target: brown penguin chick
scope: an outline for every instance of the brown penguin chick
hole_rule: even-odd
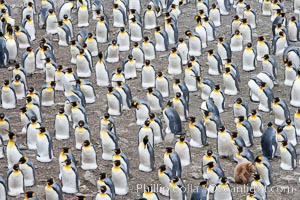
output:
[[[234,178],[236,183],[241,184],[247,184],[249,181],[254,172],[254,168],[253,163],[252,163],[248,161],[240,163],[235,167],[234,172]]]

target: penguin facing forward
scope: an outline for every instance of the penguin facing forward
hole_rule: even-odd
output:
[[[256,27],[256,13],[254,9],[253,10],[249,4],[247,5],[246,6],[243,12],[243,18],[247,19],[248,23],[252,29],[255,29]]]
[[[289,40],[293,42],[296,42],[300,40],[299,31],[299,24],[300,26],[298,19],[297,21],[295,16],[293,16],[289,19],[287,27],[288,29]]]
[[[168,58],[168,73],[172,75],[176,75],[181,74],[183,70],[182,63],[182,59],[180,53],[178,52],[176,47],[173,47],[171,50],[171,51]]]
[[[216,162],[212,161],[206,165],[207,167],[206,171],[205,176],[204,178],[208,180],[210,185],[209,186],[209,190],[212,194],[216,187],[216,185],[220,179],[225,177],[224,171],[223,170]],[[203,175],[204,177],[204,174]]]
[[[296,91],[299,91],[300,87],[300,70],[298,69],[297,73],[297,77],[293,83],[290,94],[290,104],[295,107],[300,107],[300,96],[298,92]]]
[[[106,62],[111,63],[115,63],[119,61],[119,45],[117,44],[117,40],[112,40],[111,44],[108,45],[106,52]]]
[[[252,71],[256,69],[256,53],[252,46],[252,43],[248,43],[243,52],[243,58],[242,56],[243,64],[242,62],[243,67],[242,67],[244,71]]]
[[[140,100],[136,101],[133,101],[132,103],[132,107],[136,108],[135,112],[136,124],[141,126],[141,125],[145,124],[144,123],[147,119],[150,113],[150,108],[149,104],[146,101]]]
[[[108,42],[109,38],[109,26],[108,22],[105,17],[104,15],[101,15],[98,22],[97,21],[96,30],[96,39],[98,43],[104,43]]]
[[[86,123],[87,123],[87,116],[86,109],[78,102],[80,101],[75,101],[71,102],[71,118],[73,122],[73,127],[75,130],[77,123],[81,120]],[[81,141],[80,145],[80,147],[82,143]]]
[[[52,82],[47,83],[42,86],[41,93],[41,105],[44,106],[49,107],[54,105],[55,103],[55,85],[56,85],[55,81],[50,81]]]
[[[154,149],[152,145],[149,141],[148,139],[148,135],[146,135],[140,143],[138,147],[139,161],[139,170],[144,172],[148,172],[153,171],[154,167],[155,158],[154,157]]]
[[[217,148],[218,154],[222,157],[228,157],[232,155],[232,151],[231,136],[230,131],[224,128],[226,127],[222,126],[219,129],[217,137]]]
[[[207,37],[208,37],[206,29],[202,24],[201,20],[201,16],[196,16],[197,25],[196,26],[194,30],[197,34],[198,33],[199,36],[201,41],[201,46],[202,48],[206,48],[207,46]]]
[[[255,191],[257,190],[252,188],[247,192],[246,200],[254,199],[261,200],[263,199],[261,195]]]
[[[169,96],[170,91],[169,86],[169,82],[168,78],[164,75],[163,74],[163,73],[159,71],[159,72],[155,73],[157,74],[155,82],[155,88],[160,91],[163,97],[165,98]]]
[[[203,117],[204,123],[204,127],[205,125],[207,137],[212,138],[217,138],[217,133],[218,129],[222,126],[222,123],[220,119],[217,115],[213,113],[208,111],[204,111],[204,115]]]
[[[24,156],[20,158],[19,163],[19,168],[22,172],[24,177],[24,183],[25,187],[32,186],[35,184],[35,169],[33,163]]]
[[[262,11],[262,15],[265,16],[271,16],[272,14],[272,5],[271,0],[263,0],[262,3],[261,9]]]
[[[179,79],[175,79],[173,83],[173,91],[174,95],[178,92],[182,94],[182,95],[188,104],[189,100],[189,91],[185,83]]]
[[[107,188],[106,186],[102,186],[101,185],[100,190],[97,194],[95,200],[99,200],[104,199],[110,200],[112,199],[112,195],[108,190],[107,192]]]
[[[291,61],[286,60],[285,64],[284,79],[284,84],[288,86],[292,86],[292,85],[294,81],[297,77],[297,68],[295,64]]]
[[[257,156],[254,161],[254,166],[255,166],[257,171],[261,176],[264,181],[265,181],[267,186],[269,186],[273,181],[273,177],[272,166],[266,157],[262,156]]]
[[[263,56],[267,54],[269,55],[271,53],[270,49],[270,45],[268,41],[266,40],[264,36],[259,36],[258,39],[256,47],[257,57],[257,61],[261,61],[263,60]]]
[[[146,135],[148,136],[148,140],[151,145],[154,146],[154,134],[153,130],[150,126],[150,122],[151,121],[147,120],[143,123],[145,124],[139,128],[138,137],[138,144],[140,144],[143,140],[143,139]]]
[[[230,48],[232,52],[236,52],[244,50],[243,49],[243,40],[244,40],[243,36],[240,32],[239,30],[235,30],[235,32],[231,35],[230,44]]]
[[[141,76],[142,86],[144,88],[155,87],[155,69],[154,64],[153,66],[150,62],[150,60],[146,60],[144,65],[142,67],[142,78]]]
[[[14,89],[10,83],[9,85],[9,80],[4,80],[4,82],[1,89],[1,98],[2,108],[7,109],[12,109],[16,107],[17,102],[17,98],[16,93]]]
[[[113,183],[115,187],[115,193],[118,195],[125,195],[129,192],[128,181],[129,178],[127,172],[121,165],[121,161],[120,160],[116,160],[112,163],[114,163],[114,165],[111,170],[111,178]]]
[[[239,93],[239,89],[238,78],[236,74],[228,67],[227,68],[226,66],[225,71],[223,74],[223,78],[224,86],[225,88],[224,93],[228,95],[237,95]]]
[[[296,129],[294,124],[291,120],[291,119],[288,118],[281,126],[283,127],[283,131],[284,131],[287,137],[289,143],[290,143],[294,146],[296,146],[298,142],[297,139]]]
[[[134,56],[130,54],[123,62],[122,65],[122,69],[124,73],[125,77],[125,79],[135,79],[137,77],[136,70],[136,60],[132,57]]]
[[[60,168],[59,179],[63,178],[62,177],[62,172],[63,168],[65,165],[64,161],[68,158],[71,159],[72,162],[76,164],[77,162],[72,152],[71,153],[71,149],[68,147],[64,147],[61,149],[64,149],[60,152],[58,160],[59,162]]]
[[[168,35],[166,31],[159,26],[155,27],[155,40],[156,42],[155,47],[156,51],[166,51],[168,49],[169,43]]]
[[[26,96],[26,106],[25,104],[26,108],[29,108],[27,109],[32,110],[35,114],[38,120],[38,122],[41,122],[42,121],[41,114],[41,110],[39,105],[38,102],[37,103],[34,99],[33,100],[31,96]]]
[[[51,162],[53,158],[53,148],[52,139],[49,132],[48,131],[45,127],[38,127],[39,131],[37,135],[37,157],[36,157],[39,162],[45,162],[43,163]]]
[[[186,188],[186,187],[180,177],[176,176],[172,178],[169,185],[169,193],[170,199],[186,200],[187,199]]]
[[[101,52],[99,52],[98,57],[99,58],[96,64],[95,69],[97,84],[97,85],[101,87],[106,86],[108,86],[110,82],[109,77],[109,72],[107,66],[103,57],[103,53]]]
[[[9,196],[17,196],[23,193],[24,193],[25,189],[24,176],[22,172],[19,167],[19,164],[14,164],[13,167],[8,170],[7,181],[7,192]]]
[[[185,100],[181,93],[177,92],[174,98],[173,99],[173,108],[176,110],[180,117],[181,121],[186,121],[187,119],[188,114],[189,110],[188,104]]]
[[[152,7],[151,5],[147,5],[147,9],[144,14],[144,29],[148,30],[153,29],[157,26],[157,18],[156,13]]]
[[[255,189],[257,194],[259,194],[262,198],[262,200],[266,199],[267,195],[266,183],[265,182],[262,178],[260,174],[256,173],[254,173],[253,178],[250,183],[251,189]]]
[[[36,33],[34,25],[34,21],[31,17],[30,15],[26,15],[26,17],[22,22],[22,27],[24,27],[24,28],[27,32],[30,37],[30,41],[34,41],[36,39],[35,35]]]
[[[88,170],[97,169],[97,157],[95,148],[93,144],[91,144],[89,140],[85,140],[82,145],[81,150],[81,168],[84,170]]]
[[[172,174],[175,176],[181,177],[182,169],[181,161],[179,156],[177,152],[171,147],[166,147],[166,150],[164,154],[164,164],[169,167],[172,171]]]
[[[92,65],[89,59],[87,54],[84,51],[84,49],[80,49],[79,53],[76,57],[76,70],[78,77],[83,78],[87,78],[91,76],[92,69]]]
[[[142,196],[143,198],[141,199],[148,199],[155,200],[159,200],[159,198],[156,191],[154,189],[153,190],[151,186],[147,186],[147,187],[143,193]]]
[[[222,61],[220,55],[216,52],[213,51],[215,50],[208,50],[207,60],[208,62],[208,73],[211,75],[220,75],[222,70]]]
[[[215,188],[214,189],[214,200],[232,200],[233,198],[230,185],[226,177],[222,177],[216,184]]]
[[[253,131],[252,126],[248,120],[247,119],[246,121],[244,116],[240,116],[238,117],[239,121],[236,124],[237,131],[240,136],[244,139],[246,146],[247,147],[251,147],[253,144]]]
[[[118,116],[122,114],[122,106],[123,108],[122,101],[122,97],[120,93],[112,87],[108,87],[107,100],[108,112],[110,115],[114,115]]]
[[[75,134],[74,132],[75,138],[75,145],[76,149],[80,150],[82,148],[82,144],[87,140],[91,140],[90,139],[91,132],[89,126],[82,120],[81,119],[75,127]]]
[[[130,36],[128,32],[129,31],[126,31],[124,27],[121,27],[120,30],[117,35],[117,42],[119,46],[119,51],[128,51],[130,48]]]
[[[149,87],[148,89],[147,87],[147,100],[149,104],[150,108],[150,110],[153,112],[158,112],[162,111],[163,107],[163,98],[161,94],[157,89]]]
[[[98,43],[96,37],[96,36],[91,33],[88,33],[88,35],[85,41],[85,42],[87,46],[87,48],[90,52],[92,57],[97,56],[99,52],[98,51]]]
[[[203,100],[207,100],[208,99],[211,92],[213,91],[215,83],[210,79],[205,77],[198,76],[197,78],[196,76],[198,88],[200,88],[201,95],[201,99]]]
[[[114,4],[113,9],[113,27],[125,27],[126,23],[126,12],[122,7],[117,4]]]
[[[143,32],[142,23],[137,19],[138,18],[134,16],[129,23],[129,30],[130,36],[130,40],[134,42],[138,42],[142,40],[143,38]]]
[[[217,8],[216,4],[212,4],[210,9],[209,12],[209,17],[213,22],[215,26],[215,27],[219,27],[221,24],[221,17],[220,10],[221,9]]]
[[[134,42],[133,45],[131,53],[132,53],[133,57],[136,61],[136,67],[137,69],[141,69],[144,64],[144,62],[145,58],[143,49],[141,48],[137,42]]]
[[[24,69],[26,73],[26,74],[31,75],[34,73],[36,66],[35,66],[36,64],[35,59],[35,55],[31,47],[27,47],[25,53],[23,53],[22,58],[22,63],[21,63],[24,68]]]
[[[67,26],[69,28],[70,32],[70,36],[71,38],[74,37],[73,25],[71,20],[67,14],[63,15],[63,21],[62,19],[63,24]]]
[[[182,166],[183,167],[188,166],[191,162],[191,158],[190,145],[188,141],[186,139],[185,135],[181,135],[179,138],[179,140],[175,143],[175,147],[174,148],[178,155],[180,159]]]
[[[121,81],[117,81],[117,86],[115,88],[120,94],[122,98],[122,109],[125,110],[129,110],[131,106],[132,102],[132,98],[131,91],[128,85],[124,83]]]
[[[282,143],[282,147],[281,145],[280,150],[281,161],[280,168],[284,170],[294,170],[297,166],[297,155],[295,146],[294,146],[286,140],[280,143]]]
[[[156,51],[154,42],[151,40],[150,39],[148,36],[144,36],[142,45],[141,45],[144,52],[145,59],[148,60],[154,60],[156,57]]]
[[[88,27],[89,25],[89,12],[88,14],[89,9],[86,5],[82,4],[81,5],[77,7],[78,24],[78,27]],[[81,0],[79,0],[80,3]]]
[[[49,9],[48,12],[48,14],[45,19],[46,31],[46,33],[51,34],[53,35],[57,33],[57,31],[58,25],[57,20],[58,22],[57,17],[53,9]]]
[[[225,96],[223,91],[221,90],[220,85],[216,85],[213,87],[215,87],[213,91],[210,93],[209,98],[211,98],[214,102],[214,103],[217,107],[219,111],[219,113],[223,113],[225,108]]]
[[[12,30],[8,32],[7,40],[6,41],[5,46],[7,50],[8,54],[7,53],[8,57],[7,59],[9,64],[10,63],[12,62],[16,63],[18,51],[17,42],[14,37]]]
[[[119,148],[116,148],[113,150],[114,154],[112,158],[113,161],[118,160],[122,161],[121,162],[121,165],[127,173],[129,178],[130,174],[130,163],[128,158],[126,154]]]
[[[24,98],[26,94],[26,90],[27,86],[25,81],[24,81],[20,75],[21,74],[16,74],[14,78],[12,79],[11,86],[14,88],[15,94],[17,98],[18,99],[22,99]]]
[[[28,149],[36,150],[37,148],[37,137],[39,130],[37,129],[41,127],[41,123],[37,122],[37,120],[36,116],[32,116],[34,117],[31,117],[30,122],[27,124],[26,129],[26,141]]]
[[[236,119],[240,116],[244,116],[244,118],[247,118],[248,116],[248,103],[241,98],[240,97],[236,99],[233,106],[233,113],[235,120],[236,121],[237,121]]]
[[[48,200],[61,200],[63,199],[62,192],[61,188],[57,182],[55,182],[53,178],[49,178],[48,180],[47,178],[45,189],[45,199]]]
[[[63,69],[63,66],[62,65],[58,65],[55,71],[54,80],[56,84],[55,85],[55,91],[64,91],[64,86],[63,88],[64,80],[64,73],[65,73]]]
[[[252,42],[252,29],[247,20],[248,19],[243,18],[245,19],[241,19],[241,23],[242,22],[239,27],[239,30],[243,37],[243,43],[246,44],[250,42],[251,44]]]
[[[73,194],[79,192],[79,187],[80,183],[79,176],[77,168],[70,158],[68,158],[64,161],[65,165],[63,166],[62,173],[62,177],[61,181],[62,185],[62,192],[69,194]]]
[[[272,108],[272,102],[274,98],[274,95],[272,89],[264,82],[260,82],[260,86],[258,94],[260,104],[259,102],[259,104],[258,109],[264,112],[270,112]]]
[[[249,115],[248,113],[248,120],[250,123],[253,129],[253,136],[256,137],[261,137],[263,134],[263,124],[261,115],[254,109],[253,109]]]
[[[276,55],[282,55],[284,50],[288,45],[289,47],[289,45],[286,34],[282,31],[279,31],[278,35],[277,33],[276,35],[273,39],[272,45],[273,47],[273,53]]]

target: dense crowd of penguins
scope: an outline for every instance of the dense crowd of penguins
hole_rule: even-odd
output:
[[[120,148],[118,135],[114,118],[122,118],[122,113],[134,108],[136,123],[139,127],[137,151],[139,164],[138,169],[145,173],[157,170],[159,188],[156,192],[150,185],[143,191],[140,199],[156,200],[165,196],[172,200],[201,199],[227,200],[234,199],[229,180],[225,175],[218,157],[233,159],[237,164],[234,170],[234,183],[250,185],[245,198],[261,200],[267,199],[267,188],[274,183],[271,161],[274,157],[280,157],[280,170],[294,170],[297,166],[297,138],[300,134],[300,52],[293,44],[300,40],[300,25],[297,19],[300,12],[300,0],[293,0],[293,16],[287,20],[285,0],[260,0],[254,3],[261,5],[261,14],[272,26],[273,41],[271,45],[263,35],[253,39],[253,30],[258,29],[256,12],[246,0],[218,0],[211,2],[207,0],[198,0],[194,2],[187,0],[150,0],[141,3],[140,0],[116,0],[109,2],[98,0],[43,0],[39,3],[35,0],[23,0],[22,5],[21,22],[16,21],[9,1],[0,0],[0,67],[11,69],[12,80],[5,79],[1,88],[1,105],[5,112],[0,114],[0,148],[1,168],[9,167],[6,177],[0,177],[0,200],[7,200],[9,196],[14,197],[23,196],[27,200],[36,200],[40,196],[47,200],[62,200],[65,194],[72,194],[79,200],[88,199],[80,193],[80,180],[77,167],[87,170],[98,169],[96,150],[91,135],[86,107],[98,101],[94,87],[107,87],[107,111],[100,119],[101,158],[112,162],[113,167],[109,173],[101,172],[97,185],[96,200],[111,200],[130,193],[128,181],[132,177],[129,159],[126,155],[126,150]],[[60,173],[57,177],[50,177],[46,181],[44,194],[37,194],[29,189],[36,184],[36,168],[19,146],[18,134],[14,133],[6,114],[17,108],[20,112],[20,122],[23,128],[20,134],[25,134],[26,142],[26,149],[34,151],[38,162],[53,164],[53,137],[57,140],[67,140],[74,137],[75,146],[64,147],[58,156]],[[209,149],[201,159],[202,180],[194,191],[188,191],[182,178],[182,172],[186,166],[191,165],[191,148],[202,148],[208,145],[208,138],[215,138],[217,149]],[[55,115],[54,134],[50,134],[47,127],[41,125],[44,121],[42,113],[54,106],[56,102],[55,92],[64,92],[65,102]],[[249,78],[248,83],[250,100],[258,105],[257,109],[249,109],[245,97],[239,97],[240,71],[249,72],[256,70],[259,64],[263,68],[256,76]],[[220,113],[224,113],[226,96],[237,96],[232,108],[237,131],[230,131],[223,125]],[[222,27],[222,17],[235,13],[230,25],[231,39],[226,41],[224,37],[216,38],[217,27]],[[141,86],[148,92],[145,100],[133,98],[129,84],[131,80],[140,77]],[[189,98],[192,92],[198,93],[201,100],[201,110],[198,116],[189,115]],[[158,143],[164,143],[166,138],[176,139],[175,146],[166,146],[163,160],[155,160],[154,152]],[[40,92],[26,83],[39,70],[46,76]],[[285,102],[282,98],[274,96],[273,87],[279,87],[283,85],[290,86],[290,102]],[[178,30],[180,19],[191,15],[198,25],[192,30]],[[55,49],[54,42],[70,52],[71,60],[62,65],[56,61],[56,56],[63,56]],[[157,52],[169,52],[165,68],[160,72],[152,62],[158,59]],[[261,138],[261,153],[255,157],[250,147],[254,146],[254,137]],[[281,58],[284,64],[284,80],[278,80],[277,75],[280,70],[275,58]],[[232,59],[233,52],[242,52],[242,63],[239,67]],[[259,112],[273,113],[275,120],[271,122],[265,122]],[[183,13],[180,9],[192,3],[195,8],[195,13]],[[36,38],[36,29],[44,29],[46,36],[42,38]],[[119,66],[111,75],[106,64],[111,63]],[[93,33],[86,30],[92,20],[97,22]],[[76,160],[70,149],[77,149],[81,160]],[[214,77],[222,77],[223,85],[215,84]],[[16,102],[26,98],[26,104],[20,108]],[[207,51],[205,65],[198,60]],[[290,106],[299,108],[296,113],[289,113]],[[105,53],[98,50],[101,44],[107,46]],[[34,51],[31,44],[39,41],[39,47]],[[95,85],[86,79],[96,76]],[[217,40],[217,48],[210,47],[211,42]],[[164,25],[159,27],[158,18],[163,18]],[[120,52],[126,52],[126,58],[121,60]],[[183,127],[182,122],[188,121],[187,131]],[[107,13],[107,6],[112,6],[112,13]],[[74,32],[73,26],[81,28],[79,32]],[[112,36],[113,30],[119,29],[116,36]],[[94,64],[92,57],[98,57],[98,61]],[[149,36],[149,32],[154,34],[153,41]],[[208,75],[204,77],[204,69]],[[263,128],[264,122],[268,126]],[[183,79],[177,79],[182,75]]]

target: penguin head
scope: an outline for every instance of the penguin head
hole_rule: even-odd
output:
[[[243,147],[236,145],[238,152],[241,153],[243,152]]]
[[[157,76],[160,77],[164,76],[163,75],[163,74],[160,70],[158,73],[157,71]]]
[[[117,84],[120,88],[123,84],[123,82],[121,81],[116,81]]]
[[[300,108],[298,108],[296,113],[300,113]]]
[[[253,188],[249,189],[249,190],[247,194],[250,196],[254,196],[256,192],[254,188]]]
[[[32,97],[30,96],[26,96],[25,98],[27,102],[31,102],[32,101]]]
[[[296,17],[294,16],[293,16],[289,19],[293,22],[296,21]]]
[[[120,148],[116,148],[113,150],[116,155],[118,155],[122,153],[122,150]]]
[[[77,200],[86,200],[87,198],[85,196],[81,195],[79,196],[77,196]]]
[[[49,180],[48,178],[46,182],[48,183],[46,184],[50,186],[53,185],[55,181],[54,180],[53,178],[49,178]]]
[[[73,72],[72,68],[68,67],[67,69],[66,67],[66,72],[68,73],[72,73]]]
[[[134,101],[133,101],[131,105],[136,108],[137,108],[138,104],[138,102]]]
[[[67,20],[68,19],[68,15],[66,14],[63,15],[64,20]]]
[[[155,29],[156,32],[159,32],[161,30],[160,26],[156,26]]]
[[[287,120],[286,118],[286,122],[289,126],[292,122],[290,118],[289,117]]]
[[[286,64],[289,68],[290,67],[293,65],[293,62],[288,60],[286,60]]]
[[[240,35],[240,31],[238,30],[236,30],[234,34],[237,36]]]
[[[176,97],[177,99],[181,97],[182,96],[181,93],[177,92],[176,95]]]
[[[83,55],[84,53],[84,49],[80,49],[79,52],[79,54]]]
[[[76,40],[71,40],[70,43],[72,45],[76,45]]]
[[[105,22],[105,16],[103,15],[101,15],[99,19],[99,20],[103,22],[104,20]],[[98,13],[97,12],[97,14],[98,14]]]
[[[200,180],[199,186],[203,187],[201,188],[206,188],[207,186],[207,181],[205,180],[201,181]]]
[[[174,151],[173,147],[166,147],[166,152],[168,153],[172,153]]]
[[[106,87],[108,88],[108,90],[110,93],[114,91],[114,87],[110,86]]]
[[[16,63],[14,66],[15,69],[19,69],[21,67],[20,64],[21,63]]]
[[[245,117],[243,116],[238,116],[239,122],[243,122],[245,119]]]
[[[185,140],[185,135],[180,135],[179,140],[180,142],[184,142]]]
[[[252,109],[251,111],[251,115],[255,116],[257,113],[256,109]]]
[[[191,31],[189,30],[188,29],[185,33],[186,36],[191,36]]]
[[[52,13],[53,15],[54,11],[53,9],[49,9],[48,11],[51,15]]]
[[[252,43],[248,42],[250,43],[247,43],[247,48],[252,48]]]
[[[119,167],[121,165],[121,161],[119,160],[115,160],[114,162],[113,160],[114,166]]]
[[[237,15],[236,15],[232,18],[235,20],[239,20],[239,16]]]
[[[152,188],[149,184],[145,190],[145,192],[149,193],[152,192]]]
[[[225,127],[223,126],[222,125],[219,129],[220,132],[224,132],[225,131]]]
[[[93,35],[90,31],[88,34],[88,38],[92,38],[93,36]]]
[[[116,10],[118,8],[118,4],[114,4],[113,6]]]
[[[145,65],[148,65],[146,66],[150,65],[150,60],[145,60]]]
[[[160,171],[165,171],[168,167],[165,165],[161,165],[159,168]]]
[[[277,34],[282,37],[284,36],[284,32],[282,31],[281,31]]]
[[[7,80],[4,80],[4,84],[5,86],[9,85],[9,80],[5,79]]]
[[[75,102],[71,102],[71,106],[73,107],[77,107],[78,106],[78,102],[76,100]]]
[[[16,171],[20,170],[19,169],[19,164],[14,164],[13,166],[13,170]]]
[[[40,132],[41,133],[45,133],[47,129],[46,128],[41,126],[42,127],[37,128]]]
[[[110,114],[109,113],[105,113],[104,116],[105,119],[109,119],[110,118]]]
[[[36,116],[32,116],[34,117],[30,117],[32,118],[30,119],[32,123],[38,122],[37,121],[37,117]]]
[[[263,87],[261,88],[266,87],[266,82],[260,82],[260,87]]]
[[[166,105],[168,107],[172,107],[173,103],[173,102],[169,100]]]
[[[221,179],[220,177],[220,181],[222,184],[226,184],[227,182],[227,178],[226,177],[222,177]]]
[[[133,60],[133,55],[131,54],[129,54],[128,57],[129,60]]]
[[[143,139],[143,144],[146,145],[148,143],[149,139],[148,140],[148,135],[146,135]]]
[[[210,112],[206,110],[203,111],[205,117],[208,117],[210,114]]]
[[[149,120],[145,120],[144,124],[146,127],[150,126],[150,121]]]
[[[147,4],[147,9],[150,10],[152,10],[152,6],[149,4],[148,6]]]
[[[9,140],[13,140],[12,141],[16,139],[16,134],[10,131],[7,131],[8,133]]]
[[[28,191],[28,193],[27,191],[25,195],[26,197],[27,198],[31,198],[35,197],[35,193],[32,191]]]
[[[15,75],[15,80],[18,81],[21,79],[21,76],[18,74]]]
[[[28,2],[27,6],[28,5],[30,7],[34,6],[33,5],[33,3],[32,2]]]
[[[64,161],[65,165],[69,166],[67,165],[71,165],[72,161],[70,158],[68,158]]]
[[[191,123],[197,122],[196,121],[196,117],[192,116],[191,116],[188,118]]]
[[[207,163],[207,165],[209,168],[213,168],[216,164],[216,163],[212,161],[212,162]]]
[[[133,45],[134,47],[138,47],[139,46],[138,42],[134,42]]]
[[[231,63],[232,61],[232,59],[231,58],[230,58],[223,59],[227,62],[225,63]]]
[[[175,4],[171,4],[171,8],[174,9],[177,7]]]
[[[85,140],[83,143],[83,146],[88,147],[86,146],[90,146],[90,141],[89,140]]]
[[[260,180],[261,176],[259,175],[261,174],[255,173],[253,175],[254,180]]]
[[[171,50],[172,53],[174,53],[178,50],[177,49],[176,47],[172,47]]]
[[[172,18],[167,18],[166,21],[167,24],[170,24],[172,22]]]
[[[152,93],[153,92],[153,88],[151,87],[150,87],[145,90],[149,93]]]
[[[56,82],[54,81],[50,81],[50,83],[49,83],[51,87],[55,87],[56,86]]]
[[[180,79],[175,79],[174,82],[175,84],[179,84],[180,83]]]
[[[117,45],[117,40],[113,39],[115,40],[112,40],[112,45]]]
[[[240,97],[236,99],[235,103],[240,104],[242,103],[242,97],[241,99]]]
[[[188,68],[192,68],[193,66],[194,65],[190,62],[188,62]]]
[[[209,55],[211,55],[215,52],[213,51],[215,50],[211,49],[207,51]]]
[[[23,113],[25,113],[27,111],[27,107],[22,107],[22,109],[21,107],[19,111]]]
[[[5,118],[5,114],[1,112],[0,115],[0,119],[3,120]]]
[[[63,147],[63,153],[65,154],[70,153],[70,148],[68,147]]]
[[[58,22],[58,26],[61,26],[59,27],[63,26],[64,22],[61,20],[59,21]]]
[[[180,38],[178,39],[179,43],[183,43],[184,41],[184,39],[182,38]]]
[[[104,185],[100,187],[100,189],[101,193],[105,193],[107,190],[106,186]]]
[[[269,127],[272,127],[273,126],[272,122],[270,122],[266,125]]]
[[[132,18],[131,19],[132,22],[136,22],[136,18],[134,17]]]
[[[177,183],[179,181],[179,177],[175,176],[176,177],[173,177],[171,181],[174,183]]]
[[[274,100],[275,103],[277,103],[281,100],[280,99],[279,97],[275,97]]]
[[[259,162],[259,164],[262,160],[262,156],[257,156],[254,161],[257,162]]]
[[[149,116],[150,119],[154,119],[155,118],[155,114],[154,113],[150,113]]]
[[[101,173],[100,174],[100,180],[103,180],[108,177],[107,173],[103,172]]]
[[[251,8],[251,7],[248,3],[246,6],[246,10],[250,10]]]
[[[216,4],[214,3],[210,6],[212,6],[212,9],[216,9]]]
[[[216,90],[220,90],[220,84],[219,86],[218,84],[214,86],[215,91]]]
[[[26,163],[27,160],[25,156],[22,156],[19,160],[19,164],[23,164]]]
[[[80,120],[78,123],[79,128],[80,127],[83,127],[85,123],[83,120]]]
[[[283,131],[283,126],[278,126],[277,128],[277,132],[280,133]]]
[[[228,67],[226,67],[225,70],[226,73],[229,73],[230,72],[230,68]]]
[[[238,137],[238,133],[234,131],[231,133],[231,137],[233,138],[237,138]]]

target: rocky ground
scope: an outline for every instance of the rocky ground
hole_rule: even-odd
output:
[[[117,134],[120,139],[119,144],[129,158],[131,167],[131,177],[129,181],[130,191],[127,196],[118,196],[117,199],[134,199],[139,197],[142,192],[141,186],[158,184],[157,168],[163,163],[164,146],[174,146],[174,141],[169,140],[155,146],[156,169],[150,173],[138,172],[138,164],[137,141],[138,127],[135,123],[134,114],[134,108],[129,111],[125,111],[121,117],[115,117]],[[4,112],[10,119],[12,130],[19,135],[18,141],[29,159],[33,161],[36,169],[36,185],[25,189],[35,191],[40,199],[44,199],[44,190],[45,180],[50,177],[54,177],[58,181],[59,168],[58,159],[60,148],[66,146],[71,147],[76,158],[80,162],[80,151],[75,151],[74,132],[71,128],[71,138],[66,141],[60,141],[53,139],[55,157],[51,163],[39,163],[36,159],[36,152],[27,150],[25,144],[25,136],[21,134],[21,125],[18,110],[25,104],[25,100],[20,100],[16,109],[6,110],[0,108],[0,112]],[[80,192],[92,199],[97,194],[96,183],[100,172],[110,172],[112,162],[102,160],[99,133],[99,119],[107,109],[106,98],[107,89],[96,86],[95,74],[89,80],[94,83],[97,96],[96,103],[87,105],[87,111],[89,119],[89,124],[92,131],[92,143],[96,146],[99,170],[84,171],[78,166],[80,178]],[[284,171],[279,168],[280,159],[271,160],[273,168],[274,184],[269,188],[268,199],[299,199],[299,185],[297,184],[300,173],[299,169],[292,171]],[[235,52],[232,60],[237,63],[241,73],[240,94],[236,96],[226,96],[225,107],[225,112],[220,115],[225,126],[231,131],[235,130],[232,111],[232,106],[235,99],[240,96],[248,101],[250,109],[257,108],[258,104],[251,103],[248,94],[248,88],[247,83],[250,78],[261,71],[261,64],[259,63],[257,69],[250,73],[241,71],[241,52]],[[191,148],[192,164],[184,168],[182,178],[188,188],[188,197],[190,198],[192,188],[198,184],[201,178],[200,160],[203,154],[209,149],[216,151],[216,139],[208,139],[209,146],[199,149]],[[253,31],[254,46],[258,36],[263,35],[271,42],[272,38],[270,17],[262,17],[260,5],[257,1],[248,1],[257,13],[257,29]],[[182,14],[179,18],[179,36],[183,37],[186,30],[194,28],[196,23],[193,18],[196,14],[195,4],[192,3],[181,7]],[[56,105],[49,107],[43,107],[43,126],[47,127],[52,135],[55,115],[63,104],[65,100],[62,92],[56,92]],[[279,85],[275,86],[273,90],[276,95],[289,102],[290,88],[282,84],[284,78],[282,60],[280,56],[275,58],[279,64]],[[70,62],[69,48],[59,46],[54,42],[57,64],[61,64],[67,67],[75,67]],[[147,93],[140,85],[141,75],[139,71],[138,78],[127,82],[132,91],[132,96],[136,99],[145,99]],[[230,40],[230,22],[236,10],[232,10],[229,16],[222,16],[222,25],[216,31],[217,37],[224,37]],[[200,107],[201,103],[199,92],[190,93],[190,115],[201,117]],[[40,90],[45,76],[42,71],[38,71],[28,79],[28,85]],[[154,63],[157,69],[166,73],[168,52],[159,53]],[[12,13],[16,20],[16,24],[20,24],[21,14],[21,0],[7,0],[13,6]],[[220,161],[227,177],[232,177],[235,164],[232,159],[221,159]],[[231,183],[234,199],[244,199],[247,190],[244,186]],[[203,66],[204,76],[208,76],[206,65],[206,49],[216,49],[216,41],[208,43],[208,47],[202,51],[202,55],[199,59]],[[105,11],[112,25],[112,1],[104,1]],[[7,161],[3,158],[0,162],[0,175],[6,178],[7,168]],[[0,68],[0,82],[11,76],[11,71],[5,68]],[[257,155],[261,154],[260,138],[256,138],[254,147],[249,148]],[[287,19],[293,15],[292,1],[284,1],[287,9]],[[262,113],[265,127],[269,121],[274,121],[274,116],[269,113]],[[36,28],[38,38],[51,36],[45,34],[45,30]],[[117,64],[108,64],[110,72],[121,66],[121,62]],[[117,29],[110,27],[110,38],[116,38]],[[75,32],[82,30],[76,27],[77,22],[76,11],[73,15]],[[222,76],[210,77],[217,83],[222,85]],[[95,33],[95,21],[91,21],[88,30]],[[64,195],[64,199],[76,199],[74,195]],[[33,50],[38,47],[39,39],[33,42]],[[101,51],[105,51],[107,44],[98,45]],[[127,56],[129,52],[123,52],[120,61]],[[159,17],[159,24],[163,26],[163,17]],[[291,114],[295,114],[295,108],[290,107]],[[18,60],[19,61],[24,50],[20,50]],[[146,31],[146,35],[152,36],[153,32]],[[25,197],[21,196],[8,199],[22,199]],[[299,47],[299,42],[291,44]],[[184,127],[187,131],[187,123],[183,123]],[[144,9],[147,1],[142,2]],[[94,57],[94,63],[98,60]],[[159,195],[160,199],[166,199]]]

